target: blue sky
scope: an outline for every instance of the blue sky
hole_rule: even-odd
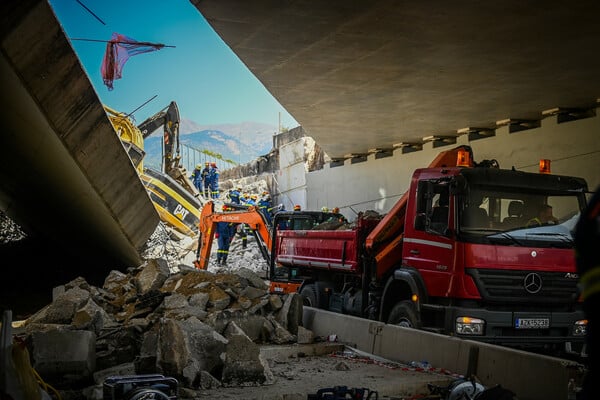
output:
[[[130,112],[157,94],[155,99],[133,115],[138,123],[164,108],[173,100],[177,102],[182,118],[193,120],[202,125],[209,124],[240,123],[246,121],[261,122],[277,127],[280,117],[282,127],[291,128],[299,125],[245,66],[212,29],[199,12],[188,0],[120,0],[79,0],[107,25],[100,22],[75,0],[49,0],[68,37],[98,40],[109,40],[113,32],[125,35],[135,40],[177,46],[131,57],[124,66],[121,79],[114,81],[114,89],[110,92],[101,79],[100,68],[106,47],[106,43],[73,40],[72,44],[103,103],[119,111]]]

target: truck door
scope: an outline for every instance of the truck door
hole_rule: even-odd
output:
[[[419,180],[415,201],[407,211],[407,216],[403,249],[403,265],[417,269],[424,280],[430,296],[448,296],[450,292],[455,248],[451,229],[454,222],[454,205],[449,193],[449,180]]]

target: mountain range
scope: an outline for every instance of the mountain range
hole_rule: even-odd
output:
[[[203,163],[207,161],[215,161],[221,169],[226,169],[236,164],[246,163],[262,155],[269,153],[272,148],[273,135],[277,133],[277,127],[268,124],[253,122],[245,122],[234,124],[201,125],[191,120],[184,119],[180,120],[180,139],[182,164],[190,172],[197,163]],[[162,129],[158,129],[144,140],[144,149],[146,153],[144,160],[144,166],[160,170],[162,162]]]

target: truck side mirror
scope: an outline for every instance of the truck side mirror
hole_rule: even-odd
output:
[[[414,224],[414,228],[417,230],[425,230],[426,224],[426,214],[424,213],[420,213],[415,216]]]

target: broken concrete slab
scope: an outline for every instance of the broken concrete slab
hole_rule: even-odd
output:
[[[92,375],[96,368],[96,338],[93,332],[82,330],[57,329],[44,332],[33,332],[28,339],[33,368],[42,376],[67,387],[75,383],[82,383],[91,380]]]
[[[107,327],[107,328],[116,326],[116,321],[101,307],[90,298],[85,305],[76,311],[72,319],[72,324],[76,329],[85,330],[89,330],[93,332],[97,335],[101,334],[103,328]]]
[[[297,293],[291,293],[286,296],[282,307],[276,315],[277,321],[292,334],[297,334],[298,326],[302,326],[303,304],[302,296]]]
[[[161,319],[159,327],[158,340],[157,365],[164,374],[177,378],[186,386],[191,387],[197,379],[200,371],[204,370],[212,373],[222,367],[221,353],[225,351],[227,339],[217,332],[213,328],[194,317],[191,317],[184,321],[178,321],[170,319]]]
[[[77,287],[65,291],[65,292],[58,296],[53,302],[36,313],[27,320],[27,324],[31,323],[54,324],[70,324],[72,321],[76,311],[86,304],[90,298],[90,292]]]
[[[314,342],[315,336],[313,332],[312,331],[301,326],[298,327],[297,338],[297,343],[300,344],[309,344]]]
[[[273,383],[274,378],[267,363],[260,353],[260,348],[233,322],[227,327],[227,336],[228,342],[226,349],[222,378],[221,382],[225,386],[255,386]]]
[[[134,281],[139,294],[143,295],[151,291],[160,289],[170,274],[169,266],[166,260],[162,259],[151,259],[148,260],[138,268],[140,272],[136,274]]]

